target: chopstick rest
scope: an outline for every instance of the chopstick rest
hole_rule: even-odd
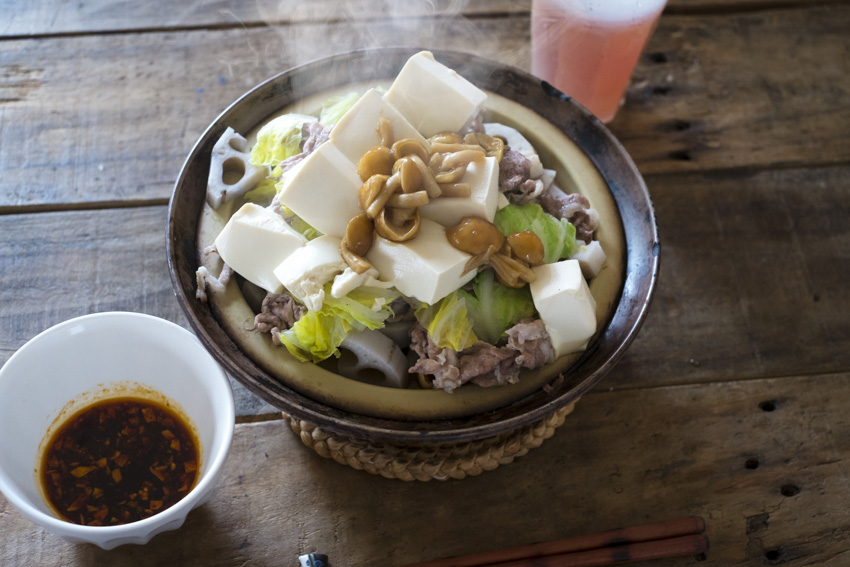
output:
[[[707,550],[709,545],[703,518],[694,515],[664,522],[620,529],[599,533],[522,546],[501,550],[435,560],[414,564],[407,567],[532,567],[594,567],[646,560],[699,554]]]

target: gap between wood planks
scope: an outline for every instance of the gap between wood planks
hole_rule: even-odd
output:
[[[241,21],[174,26],[146,27],[99,30],[71,31],[44,33],[29,35],[16,35],[0,36],[0,41],[7,40],[21,40],[62,38],[104,35],[116,35],[150,33],[164,33],[206,31],[219,31],[235,29],[254,29],[268,27],[282,27],[320,24],[325,25],[338,25],[353,22],[361,21],[365,18],[347,18],[338,16],[294,21],[284,19]],[[479,12],[462,15],[469,20],[484,20],[503,19],[516,16],[529,17],[530,11],[524,10],[513,12],[496,11],[492,12]],[[399,16],[390,18],[394,21],[403,22],[409,20],[436,20],[452,16],[439,15],[421,15]],[[376,25],[391,19],[384,17],[378,17],[372,20]]]
[[[147,27],[43,33],[29,35],[19,34],[0,36],[0,41],[9,40],[30,40],[54,38],[79,37],[97,35],[114,35],[148,33],[165,33],[256,28],[320,24],[332,25],[350,22],[351,18],[333,17],[294,21],[285,19],[265,20],[239,21],[178,26]],[[822,7],[847,5],[848,0],[777,0],[768,5],[758,2],[744,2],[734,5],[730,5],[723,2],[708,2],[698,5],[668,5],[663,14],[678,16],[717,16],[770,11],[774,10],[807,9]],[[460,15],[470,20],[497,19],[509,18],[515,16],[530,17],[530,10],[475,12]],[[416,15],[395,17],[394,20],[439,19],[451,16],[449,15]],[[379,17],[375,22],[379,24],[382,20]]]
[[[813,1],[789,0],[775,0],[769,4],[762,2],[742,2],[731,5],[725,2],[715,2],[707,1],[698,5],[666,5],[664,15],[682,15],[686,16],[707,15],[727,15],[762,12],[777,10],[802,9],[847,5],[848,0],[817,0]]]
[[[83,202],[15,205],[8,205],[4,206],[0,205],[0,215],[26,214],[52,212],[70,212],[77,211],[134,208],[168,206],[169,199],[157,198],[159,199],[136,200],[111,200]]]
[[[845,376],[850,372],[850,368],[841,368],[822,371],[815,371],[804,374],[797,372],[782,374],[776,373],[768,375],[762,374],[742,374],[725,378],[717,376],[704,380],[694,381],[680,380],[643,386],[637,385],[617,387],[606,385],[607,376],[603,378],[601,382],[582,396],[627,392],[672,388],[681,388],[728,384],[749,383],[768,380],[789,380],[812,377],[824,378]],[[613,368],[617,367],[616,362]]]
[[[110,200],[83,202],[13,205],[0,205],[0,216],[6,215],[95,210],[168,206],[171,199],[161,198],[153,199],[123,200]],[[850,160],[832,162],[812,164],[786,163],[777,163],[756,167],[749,166],[695,170],[645,173],[641,174],[645,180],[698,174],[707,176],[750,175],[772,171],[780,171],[826,169],[850,166]]]

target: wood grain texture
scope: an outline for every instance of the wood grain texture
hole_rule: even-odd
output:
[[[3,361],[24,342],[41,330],[74,316],[100,311],[125,310],[154,314],[185,326],[185,321],[173,295],[169,281],[164,245],[165,224],[168,216],[164,206],[132,209],[0,216],[0,231],[5,245],[0,250],[0,262],[3,284],[0,288],[0,324],[3,330],[0,351]]]
[[[195,141],[220,111],[257,83],[297,63],[348,49],[386,45],[432,45],[471,52],[528,69],[529,59],[528,17],[432,20],[425,26],[403,19],[390,21],[378,32],[372,23],[301,24],[274,28],[210,30],[0,41],[0,134],[0,213],[15,207],[100,206],[126,202],[166,202],[182,162]],[[846,33],[850,26],[850,5],[729,15],[664,17],[637,69],[627,104],[610,127],[645,174],[687,171],[844,163],[850,153],[846,127],[850,120],[850,58],[846,58]],[[817,42],[807,40],[814,32]]]
[[[138,208],[12,215],[0,216],[0,234],[4,243],[0,250],[0,366],[28,340],[47,328],[71,318],[91,313],[107,311],[133,311],[157,316],[188,328],[188,323],[175,299],[168,272],[165,250],[166,207],[142,207]],[[238,416],[251,416],[272,413],[276,410],[233,380]]]
[[[663,18],[633,75],[626,106],[610,126],[644,173],[742,168],[788,167],[793,165],[846,163],[850,152],[850,138],[836,133],[850,125],[850,86],[846,39],[850,28],[850,6],[835,6],[812,9],[777,10],[738,14]]]
[[[98,203],[102,205],[130,201],[165,201],[191,147],[214,117],[254,85],[294,65],[342,50],[391,44],[418,45],[433,41],[448,49],[464,50],[474,45],[478,54],[515,53],[519,58],[527,47],[527,33],[514,28],[520,21],[494,19],[473,27],[469,22],[432,20],[427,27],[398,21],[378,35],[371,24],[306,24],[292,27],[136,34],[0,42],[0,147],[0,213],[12,207],[48,206],[60,203]],[[499,39],[507,30],[510,40]]]
[[[349,0],[342,4],[336,0],[256,0],[249,2],[234,0],[193,0],[164,11],[157,2],[128,2],[121,0],[99,0],[75,3],[44,0],[25,2],[17,0],[0,0],[0,11],[5,17],[0,23],[0,38],[70,34],[77,35],[108,32],[159,29],[219,27],[252,27],[296,23],[381,19],[390,14],[400,18],[443,16],[474,18],[496,14],[503,16],[528,14],[531,8],[531,0],[416,0],[403,2],[366,0]],[[668,0],[667,13],[708,13],[761,10],[782,7],[800,7],[847,2],[847,0]]]
[[[387,18],[472,17],[494,14],[506,15],[528,13],[531,0],[409,0],[403,3],[390,0],[349,0],[342,2],[335,0],[256,0],[249,2],[234,0],[192,0],[166,10],[157,2],[128,2],[120,0],[98,0],[82,3],[60,3],[43,0],[25,3],[14,0],[0,0],[0,12],[10,15],[0,23],[0,37],[70,34],[77,35],[119,31],[209,28],[214,27],[251,27],[297,23],[321,23],[345,21],[361,21]]]
[[[0,566],[168,565],[248,567],[297,564],[297,556],[314,550],[331,554],[332,565],[393,567],[438,557],[500,548],[696,514],[706,517],[712,545],[705,557],[665,560],[670,567],[777,565],[842,567],[850,562],[850,521],[847,514],[850,374],[850,223],[850,137],[849,0],[672,0],[635,73],[626,105],[610,127],[644,173],[655,205],[661,240],[661,273],[654,304],[638,337],[604,382],[581,400],[554,437],[512,464],[462,481],[407,483],[374,477],[321,458],[303,446],[269,407],[235,383],[240,419],[230,457],[213,500],[190,516],[182,530],[158,536],[147,547],[126,546],[110,552],[66,543],[29,523],[0,495]],[[348,49],[402,44],[467,51],[529,69],[529,0],[414,0],[410,2],[342,0],[202,0],[173,4],[111,0],[76,2],[0,0],[0,349],[0,365],[31,336],[58,322],[87,313],[121,308],[156,315],[187,326],[172,291],[164,251],[167,200],[180,166],[195,140],[220,111],[253,85],[293,65]]]
[[[377,36],[370,25],[346,23],[269,28],[64,38],[37,41],[14,40],[0,43],[0,117],[6,125],[0,132],[0,212],[13,206],[51,206],[57,203],[78,203],[165,200],[192,144],[217,113],[258,82],[296,63],[349,48],[395,43],[410,45],[437,44],[450,49],[470,50],[524,68],[528,68],[528,19],[432,20],[430,27],[410,29],[398,20]],[[850,24],[850,6],[726,16],[664,18],[637,69],[627,104],[611,127],[644,173],[818,164],[844,162],[850,154],[850,139],[845,134],[850,118],[850,59],[844,56]],[[805,36],[818,29],[819,41],[810,43]]]
[[[298,555],[318,550],[328,554],[334,566],[399,566],[427,559],[526,544],[697,514],[705,517],[711,546],[703,561],[690,557],[664,561],[669,567],[769,565],[844,565],[850,528],[845,508],[850,472],[846,458],[850,445],[850,423],[843,403],[850,394],[850,374],[672,387],[623,392],[589,393],[551,439],[515,463],[462,481],[406,483],[376,477],[321,458],[303,447],[281,421],[238,425],[231,454],[213,500],[193,513],[180,531],[162,534],[145,547],[125,546],[107,553],[92,546],[73,546],[36,528],[0,499],[4,530],[0,564],[16,565],[16,553],[21,550],[44,566],[180,564],[190,566],[295,565]],[[655,561],[635,565],[653,567]]]
[[[628,352],[601,386],[638,386],[653,382],[659,375],[668,380],[695,381],[826,372],[850,369],[850,322],[846,316],[850,305],[850,222],[850,191],[846,183],[850,170],[844,166],[835,168],[663,176],[649,176],[647,180],[657,217],[661,246],[661,272],[655,297],[645,324]]]

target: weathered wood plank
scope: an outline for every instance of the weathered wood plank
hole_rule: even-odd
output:
[[[68,203],[165,200],[185,156],[198,136],[220,111],[255,84],[296,63],[350,48],[391,44],[436,46],[470,51],[527,69],[529,58],[527,17],[468,20],[430,20],[430,26],[409,25],[398,19],[377,33],[372,23],[307,24],[270,28],[137,34],[0,41],[0,212],[14,206],[51,206]],[[635,75],[626,106],[611,126],[644,173],[817,164],[845,163],[850,150],[846,127],[850,120],[850,60],[845,55],[850,6],[719,16],[675,16],[663,18]]]
[[[452,17],[476,17],[489,14],[512,14],[529,12],[531,0],[419,0],[411,2],[394,2],[390,0],[358,0],[343,2],[336,0],[259,0],[248,2],[229,0],[207,0],[182,4],[178,8],[168,3],[152,2],[129,3],[115,0],[100,0],[82,3],[58,3],[45,0],[23,3],[13,0],[0,0],[0,13],[9,14],[0,24],[0,37],[14,37],[38,35],[73,34],[178,28],[185,29],[208,27],[254,27],[267,24],[278,25],[293,23],[318,23],[383,19],[391,16],[397,18],[426,18],[436,15]]]
[[[620,389],[683,382],[707,382],[748,378],[846,371],[850,366],[850,320],[845,316],[850,308],[850,224],[850,189],[846,184],[850,166],[816,170],[788,170],[750,174],[653,176],[648,178],[661,234],[661,275],[653,306],[639,336],[602,386]],[[148,313],[187,325],[172,292],[163,247],[166,215],[164,206],[0,216],[0,229],[5,245],[0,251],[0,361],[4,361],[23,343],[43,329],[68,318],[95,311],[128,310]],[[240,413],[249,414],[262,410],[249,410],[243,405]]]
[[[28,523],[0,497],[4,529],[0,558],[3,565],[159,565],[216,566],[294,564],[300,554],[318,550],[329,554],[332,562],[349,567],[398,566],[425,559],[500,548],[695,514],[705,517],[712,546],[702,561],[694,557],[664,561],[664,565],[722,567],[769,564],[838,566],[846,563],[850,528],[844,497],[850,488],[847,454],[850,449],[850,421],[843,403],[850,394],[850,374],[662,388],[623,392],[597,392],[587,395],[549,441],[514,463],[462,481],[407,483],[375,477],[319,457],[301,445],[282,421],[237,426],[232,452],[213,500],[192,514],[181,530],[160,535],[145,547],[126,546],[107,553],[92,546],[72,546]],[[653,567],[654,561],[635,565]]]
[[[0,366],[28,340],[46,328],[68,319],[90,313],[109,311],[132,311],[154,315],[190,328],[174,296],[168,272],[164,246],[167,215],[166,207],[144,207],[140,208],[0,216],[0,232],[3,242],[0,254]],[[233,380],[239,416],[265,414],[276,411]]]
[[[847,2],[847,0],[669,0],[665,9],[672,13],[698,13],[702,14],[773,10],[775,9],[809,7],[820,5],[838,4]]]
[[[468,22],[431,20],[429,26],[408,26],[400,20],[377,36],[371,24],[304,25],[259,29],[158,33],[0,42],[0,163],[0,213],[5,207],[50,204],[168,199],[180,167],[193,144],[216,115],[254,85],[298,63],[352,48],[392,44],[404,45],[439,44],[444,48],[463,50],[475,45],[479,54],[521,53],[528,37],[510,20],[495,19],[473,26]]]
[[[654,302],[646,322],[636,340],[605,384],[615,386],[640,386],[662,375],[686,381],[716,380],[764,375],[774,376],[846,370],[850,364],[850,322],[846,316],[850,308],[850,225],[850,189],[846,185],[850,167],[822,169],[647,177],[657,216],[661,243],[661,272]]]
[[[509,15],[525,15],[531,10],[531,0],[423,0],[404,2],[365,0],[349,1],[342,4],[337,0],[257,0],[251,3],[228,0],[209,0],[187,3],[178,7],[152,2],[131,3],[113,0],[72,3],[67,2],[0,0],[0,11],[5,17],[0,23],[0,38],[160,29],[216,27],[253,27],[266,24],[272,25],[349,20],[383,19],[390,15],[399,18],[426,18],[434,15],[473,18],[492,14]],[[711,13],[839,3],[848,0],[670,0],[667,7],[668,13]]]
[[[645,173],[752,167],[770,167],[812,163],[816,164],[845,163],[850,155],[850,138],[837,132],[846,130],[850,120],[847,39],[850,28],[850,10],[846,5],[807,10],[777,10],[743,14],[664,18],[635,72],[625,108],[610,126]]]

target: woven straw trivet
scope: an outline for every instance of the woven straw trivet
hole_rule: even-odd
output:
[[[413,446],[382,443],[331,434],[312,423],[296,419],[284,413],[284,417],[304,444],[314,450],[321,456],[369,473],[407,481],[462,479],[508,464],[537,447],[554,434],[555,429],[563,424],[566,417],[574,408],[574,402],[537,422],[510,432],[480,440],[451,444]]]

